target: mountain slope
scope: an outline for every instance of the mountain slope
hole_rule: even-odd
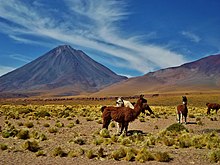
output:
[[[0,93],[8,92],[17,93],[42,94],[49,93],[57,95],[77,95],[82,93],[93,92],[100,90],[100,89],[112,84],[126,79],[126,77],[117,75],[113,72],[104,66],[98,63],[92,59],[83,52],[79,50],[76,50],[67,45],[63,45],[56,48],[50,51],[44,55],[29,63],[20,68],[13,71],[0,77]]]
[[[216,90],[220,91],[220,54],[218,55],[212,55],[193,62],[187,63],[180,66],[171,68],[163,69],[153,72],[147,74],[139,77],[131,78],[118,84],[112,85],[94,94],[94,96],[109,95],[107,94],[116,96],[121,95],[134,95],[142,93],[163,93],[172,92],[170,93],[179,92],[184,92],[191,91],[195,92],[208,91],[216,91]]]

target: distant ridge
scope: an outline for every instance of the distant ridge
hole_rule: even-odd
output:
[[[37,95],[60,96],[77,95],[87,93],[95,92],[105,87],[117,82],[127,79],[126,77],[117,75],[109,69],[101,64],[95,61],[88,56],[82,51],[73,49],[70,45],[62,45],[53,49],[47,53],[33,61],[15,70],[0,77],[0,95],[3,94],[23,94],[28,96]]]
[[[200,59],[196,61],[184,64],[180,66],[163,69],[153,72],[148,73],[142,76],[131,78],[125,81],[121,82],[117,84],[114,84],[92,95],[95,96],[102,96],[107,95],[116,96],[120,95],[121,96],[127,96],[134,95],[142,93],[165,93],[188,92],[220,92],[220,54],[216,55],[213,55]]]

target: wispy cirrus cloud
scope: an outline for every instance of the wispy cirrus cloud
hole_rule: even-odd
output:
[[[139,36],[130,36],[123,33],[123,35],[120,33],[124,30],[119,28],[120,22],[125,19],[128,19],[130,13],[126,11],[127,1],[109,0],[73,0],[75,1],[67,0],[63,0],[62,3],[65,3],[65,9],[60,9],[55,6],[50,6],[44,3],[44,1],[36,0],[31,4],[20,1],[12,0],[5,1],[2,1],[0,7],[0,17],[7,21],[0,23],[0,27],[3,27],[1,31],[8,34],[13,39],[28,44],[39,44],[40,42],[24,38],[27,36],[47,37],[54,40],[89,49],[99,52],[114,58],[121,57],[124,61],[124,63],[118,63],[118,67],[133,69],[143,74],[156,68],[161,68],[179,65],[185,62],[184,56],[175,52],[170,51],[168,48],[157,45],[153,45],[146,43],[142,43]],[[192,36],[185,32],[185,36],[193,38]],[[194,40],[197,42],[198,38],[194,36]],[[39,5],[42,6],[39,10]],[[60,3],[61,1],[56,2]]]
[[[23,55],[17,54],[10,54],[9,57],[16,60],[27,63],[32,61],[33,59]]]
[[[197,35],[191,32],[187,31],[182,31],[181,34],[185,37],[189,39],[193,42],[196,42],[197,43],[201,41],[201,38]]]

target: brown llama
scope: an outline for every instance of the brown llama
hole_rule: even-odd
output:
[[[210,114],[211,109],[216,110],[216,115],[217,113],[217,112],[220,108],[220,104],[214,103],[206,103],[207,108],[208,106],[207,113],[208,114]]]
[[[184,115],[185,123],[186,125],[187,123],[187,117],[188,111],[187,104],[187,100],[186,96],[182,96],[182,98],[183,104],[177,106],[177,119],[180,124],[182,120],[183,123],[183,117]]]
[[[143,95],[140,95],[140,98],[138,99],[136,105],[135,103],[134,109],[132,109],[128,107],[112,107],[114,106],[107,107],[105,106],[101,108],[103,121],[103,127],[101,128],[105,128],[108,129],[108,127],[112,119],[117,122],[121,125],[121,129],[120,134],[122,133],[125,128],[125,133],[127,136],[127,133],[129,122],[131,122],[135,120],[138,117],[142,110],[143,106],[143,104],[147,102],[147,100],[143,98]]]

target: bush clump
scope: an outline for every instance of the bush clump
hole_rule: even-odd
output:
[[[216,163],[220,161],[220,149],[216,150],[214,150],[209,152],[208,157],[211,162],[215,162]]]
[[[25,144],[24,142],[22,147],[26,150],[28,150],[32,152],[37,152],[40,148],[38,142],[34,140],[35,141],[26,141]]]
[[[157,152],[154,154],[155,161],[156,160],[160,162],[168,162],[172,159],[171,158],[167,152],[159,152],[161,151]]]
[[[166,128],[166,130],[172,132],[176,132],[187,131],[188,132],[187,128],[186,127],[179,123],[175,123]]]
[[[25,129],[21,129],[18,133],[17,135],[18,139],[25,139],[23,140],[28,139],[30,138],[29,134],[29,130]]]
[[[53,157],[54,156],[66,157],[68,154],[67,153],[63,151],[61,147],[58,147],[54,149],[52,153]]]
[[[105,128],[101,130],[99,134],[100,134],[101,137],[106,138],[110,138],[110,135],[109,131]]]

